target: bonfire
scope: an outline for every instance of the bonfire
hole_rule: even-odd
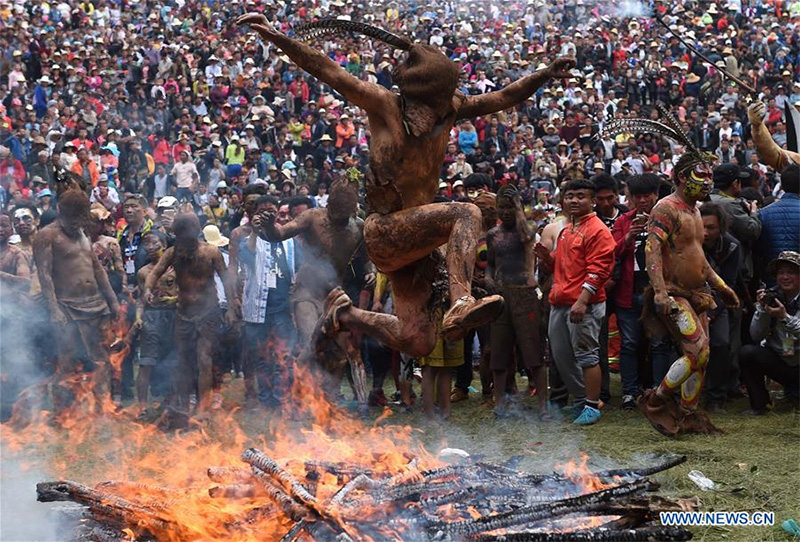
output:
[[[165,431],[156,424],[142,424],[131,412],[93,403],[89,385],[82,385],[73,408],[55,418],[45,410],[35,418],[17,412],[17,418],[3,428],[4,444],[22,456],[35,449],[46,464],[36,465],[58,480],[37,484],[39,501],[71,501],[78,504],[70,513],[83,516],[72,539],[100,541],[127,540],[182,542],[221,540],[237,542],[271,540],[289,541],[544,540],[688,540],[692,535],[684,529],[659,525],[658,512],[695,509],[696,501],[666,499],[655,494],[658,484],[647,477],[685,461],[683,457],[664,458],[649,468],[590,472],[585,455],[580,462],[563,465],[555,473],[539,474],[519,471],[513,462],[493,463],[468,457],[451,464],[425,450],[409,427],[386,423],[391,411],[370,423],[327,400],[312,384],[316,380],[307,375],[291,382],[293,401],[270,418],[271,429],[261,438],[254,438],[239,428],[235,411],[190,418],[186,429]],[[89,456],[93,461],[90,485],[61,476]],[[55,456],[40,452],[57,444]],[[304,369],[295,365],[290,373],[301,376]]]

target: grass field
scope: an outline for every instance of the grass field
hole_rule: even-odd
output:
[[[473,455],[481,455],[490,460],[502,461],[512,456],[521,456],[520,469],[545,473],[570,460],[580,460],[581,452],[588,455],[590,469],[653,465],[660,454],[684,454],[689,458],[686,463],[654,477],[662,486],[661,492],[672,497],[700,496],[703,511],[775,511],[776,525],[769,527],[692,528],[696,540],[715,541],[793,540],[779,526],[787,518],[800,519],[800,416],[784,408],[759,418],[737,414],[748,407],[745,399],[728,406],[729,414],[713,415],[713,420],[726,434],[714,437],[700,436],[669,440],[652,429],[638,412],[627,412],[618,408],[618,398],[606,407],[602,420],[596,425],[584,428],[573,426],[569,420],[538,422],[532,399],[524,399],[517,403],[522,415],[517,419],[496,420],[491,411],[479,405],[479,396],[468,401],[454,405],[452,418],[447,422],[427,422],[419,411],[411,413],[396,412],[381,423],[416,427],[414,435],[434,453],[445,446],[461,448]],[[118,452],[113,445],[119,436],[115,430],[97,433],[96,441],[87,441],[59,466],[60,474],[72,479],[93,483],[101,480],[99,472],[113,465]],[[270,417],[266,411],[240,410],[234,415],[246,434],[254,439],[270,434]],[[55,456],[64,460],[60,443],[54,442],[31,451],[28,459],[51,460]],[[686,477],[690,470],[700,470],[717,484],[717,491],[702,492]],[[224,390],[230,404],[239,403],[243,393],[241,380],[233,380]],[[123,445],[127,453],[144,453],[158,448],[158,442],[145,442]],[[224,440],[229,434],[224,426],[208,431],[212,438]],[[375,409],[366,415],[366,424],[374,423],[381,411]],[[619,377],[612,374],[612,394],[619,391]],[[25,492],[32,488],[32,481],[25,480]],[[120,472],[114,476],[125,478],[128,473]]]

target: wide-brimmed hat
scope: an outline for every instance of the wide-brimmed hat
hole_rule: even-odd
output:
[[[216,225],[206,225],[203,229],[203,234],[206,242],[214,246],[219,247],[223,247],[229,245],[229,238],[222,235],[219,229]]]
[[[791,264],[800,268],[800,253],[793,251],[783,251],[774,259],[768,264],[768,270],[771,274],[775,274],[777,271],[777,267],[779,263],[784,262]]]
[[[97,220],[104,221],[109,218],[111,214],[102,204],[98,203],[94,203],[91,205],[90,212],[91,216]]]

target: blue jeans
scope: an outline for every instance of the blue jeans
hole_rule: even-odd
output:
[[[246,323],[243,337],[246,363],[252,367],[258,387],[258,398],[261,403],[270,407],[278,407],[282,402],[286,394],[292,387],[293,369],[286,360],[293,347],[296,332],[288,309],[285,313],[267,314],[265,323],[261,324],[251,323]]]
[[[177,188],[177,199],[180,201],[192,201],[193,195],[192,189],[187,188]]]
[[[617,321],[621,339],[620,364],[620,372],[622,383],[623,395],[639,396],[638,371],[638,349],[643,331],[640,319],[643,303],[643,295],[635,295],[633,297],[633,304],[631,308],[625,308],[617,307]],[[668,370],[673,361],[671,344],[669,338],[652,338],[650,344],[650,351],[653,369],[654,385],[658,385]]]

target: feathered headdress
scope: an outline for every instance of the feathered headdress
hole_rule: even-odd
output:
[[[714,154],[700,151],[682,129],[677,119],[660,103],[656,103],[656,108],[664,122],[641,118],[616,118],[609,121],[595,138],[608,136],[613,137],[619,134],[654,134],[669,138],[684,147],[684,154],[675,167],[675,174],[683,173],[692,169],[699,163],[711,164],[718,158]]]
[[[327,35],[360,34],[377,39],[395,48],[407,51],[411,48],[412,42],[406,38],[377,27],[365,23],[332,18],[326,18],[302,25],[295,29],[295,37],[301,41],[309,41]]]

